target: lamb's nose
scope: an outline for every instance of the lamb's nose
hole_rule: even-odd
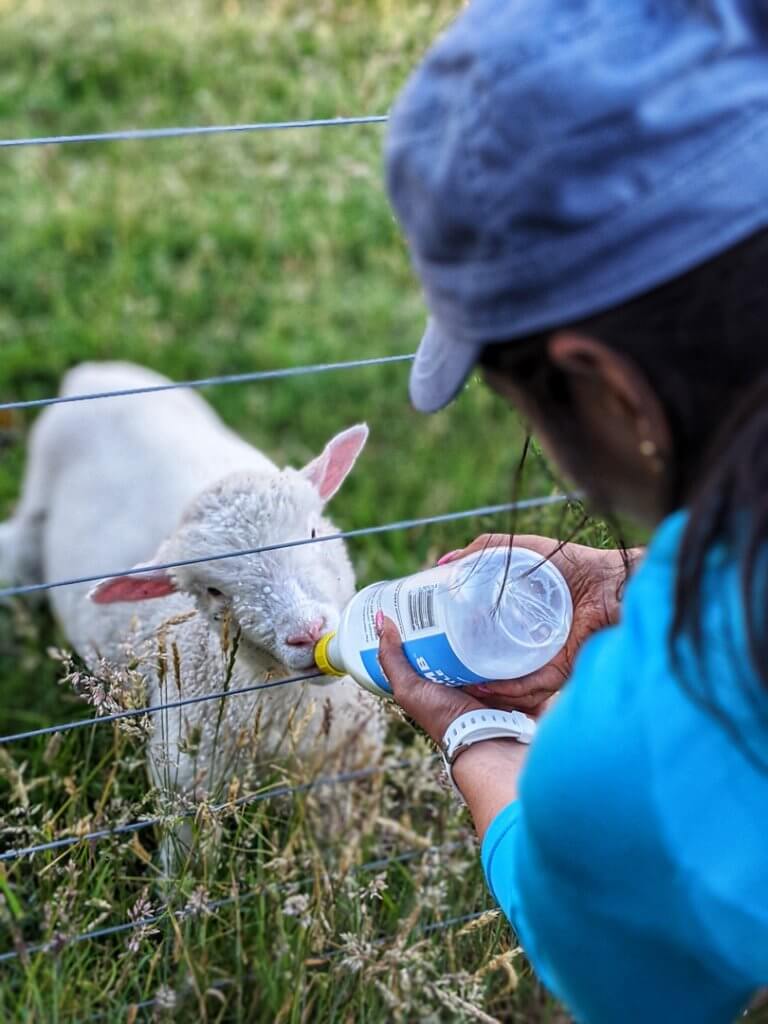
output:
[[[302,646],[313,645],[319,640],[326,628],[326,618],[318,618],[308,623],[307,622],[305,629],[297,632],[286,638],[285,643],[291,646]]]

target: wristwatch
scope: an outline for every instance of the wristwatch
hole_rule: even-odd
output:
[[[512,738],[523,744],[530,744],[536,730],[536,721],[519,711],[507,711],[486,709],[467,712],[459,716],[450,724],[443,737],[441,745],[446,772],[453,789],[463,798],[461,792],[456,785],[453,775],[453,765],[460,754],[475,743],[496,738]]]

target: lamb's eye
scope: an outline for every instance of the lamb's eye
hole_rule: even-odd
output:
[[[223,596],[222,592],[218,588],[212,587],[208,587],[207,590],[208,595],[215,598],[221,597]]]

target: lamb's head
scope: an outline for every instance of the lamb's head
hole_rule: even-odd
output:
[[[178,590],[191,594],[214,625],[228,618],[245,644],[264,652],[291,671],[312,667],[314,642],[326,631],[336,627],[341,609],[354,592],[354,575],[343,541],[333,540],[284,548],[281,544],[331,535],[338,531],[324,514],[324,506],[347,477],[368,436],[366,425],[349,428],[332,439],[321,454],[301,470],[289,468],[272,472],[240,472],[227,476],[201,492],[184,513],[179,527],[158,552],[156,562],[172,562],[201,559],[208,555],[267,547],[273,550],[208,562],[196,562],[170,570],[112,578],[97,585],[89,596],[97,603],[164,597]]]

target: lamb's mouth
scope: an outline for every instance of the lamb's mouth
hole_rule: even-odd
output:
[[[283,662],[282,665],[285,670],[296,673],[309,673],[318,672],[314,658],[313,650],[308,650],[306,654],[296,655],[291,660],[290,664]]]
[[[323,683],[328,681],[325,677],[321,679],[312,678],[314,672],[318,672],[314,658],[314,649],[308,645],[306,650],[299,650],[295,648],[277,649],[268,649],[263,642],[258,642],[251,638],[243,630],[239,642],[241,652],[252,657],[262,665],[269,681],[296,675],[301,676],[306,675],[310,677],[308,681],[314,683]]]

